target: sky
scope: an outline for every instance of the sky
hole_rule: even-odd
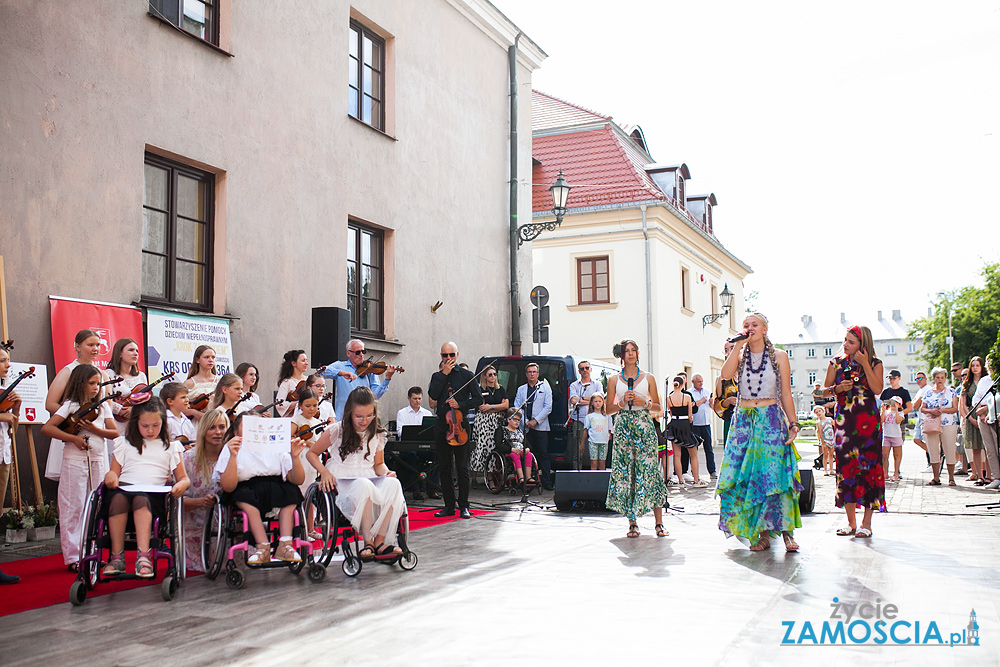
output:
[[[715,192],[714,228],[719,241],[755,270],[744,282],[746,292],[758,290],[757,309],[769,316],[771,338],[778,342],[795,337],[804,313],[817,320],[839,322],[841,312],[860,324],[898,308],[907,321],[924,315],[939,291],[981,283],[979,268],[1000,258],[1000,235],[996,234],[1000,205],[1000,0],[823,2],[626,0],[616,1],[491,0],[549,55],[531,78],[536,89],[612,117],[618,124],[640,124],[653,159],[662,164],[687,163],[692,173],[688,194]]]

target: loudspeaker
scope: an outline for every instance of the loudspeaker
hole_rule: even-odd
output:
[[[804,487],[800,494],[799,500],[800,510],[801,514],[809,514],[813,512],[815,503],[815,481],[812,469],[799,469],[801,482]]]
[[[350,311],[346,309],[337,307],[312,307],[311,363],[316,367],[329,364],[339,360],[346,360],[346,345],[350,339],[351,327]]]
[[[603,505],[606,499],[610,483],[611,470],[595,471],[556,471],[554,501],[557,509],[562,511],[570,509],[575,501],[595,501]]]

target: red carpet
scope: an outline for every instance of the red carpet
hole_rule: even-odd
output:
[[[69,601],[69,589],[76,575],[67,571],[61,553],[48,556],[30,558],[4,563],[0,567],[5,573],[22,577],[19,584],[0,586],[0,617]],[[88,598],[145,586],[150,588],[149,595],[156,600],[160,597],[159,585],[163,577],[166,561],[160,561],[158,576],[155,580],[142,581],[136,580],[103,583],[88,593]],[[410,509],[410,527],[412,531],[461,520],[458,516],[443,518],[434,517],[432,511],[422,512],[418,509]],[[128,570],[133,573],[135,553],[127,554]],[[477,516],[492,513],[488,511],[472,511]]]

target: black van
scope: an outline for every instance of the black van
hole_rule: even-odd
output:
[[[479,359],[476,371],[478,373],[488,364],[497,369],[499,383],[504,387],[513,408],[517,388],[526,383],[525,367],[530,363],[539,365],[539,378],[548,382],[553,394],[553,406],[549,419],[550,427],[549,456],[552,469],[569,469],[573,459],[567,455],[567,428],[570,385],[578,379],[577,370],[578,364],[586,359],[572,356],[485,356]],[[614,368],[603,363],[591,361],[594,380],[600,380],[602,373]]]

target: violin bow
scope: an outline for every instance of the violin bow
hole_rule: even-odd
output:
[[[480,376],[484,372],[493,367],[488,363],[482,370],[477,373],[467,382],[457,389],[452,392],[457,393],[461,391],[468,386]]]

